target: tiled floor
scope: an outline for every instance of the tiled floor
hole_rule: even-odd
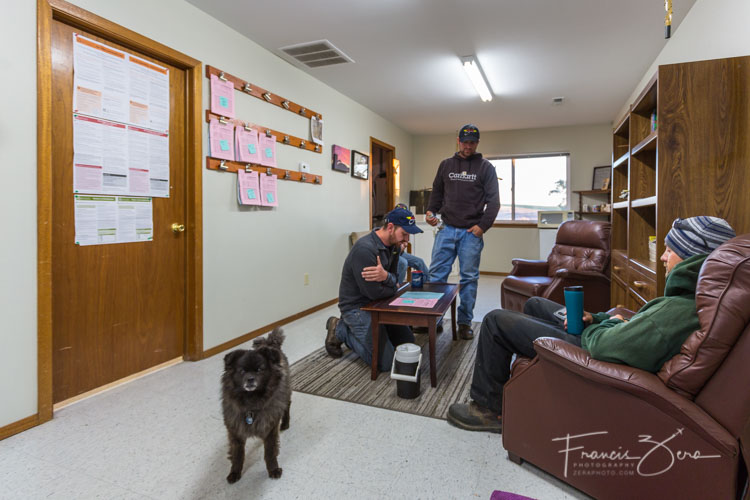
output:
[[[267,478],[260,442],[248,442],[244,477],[232,486],[224,481],[229,469],[225,431],[221,419],[218,382],[222,368],[222,354],[200,362],[182,363],[82,401],[57,412],[53,421],[0,442],[0,499],[160,499],[282,498],[427,498],[488,499],[495,488],[538,498],[581,498],[585,496],[530,465],[518,466],[507,460],[499,435],[461,431],[443,421],[296,393],[293,397],[291,428],[282,434],[279,461],[284,470],[281,480]],[[338,312],[334,306],[285,326],[285,349],[291,363],[323,345],[325,318]],[[501,278],[481,277],[475,313],[477,319],[498,306]]]

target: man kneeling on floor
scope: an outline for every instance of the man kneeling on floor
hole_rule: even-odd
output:
[[[384,226],[357,240],[346,259],[343,266],[339,292],[339,307],[342,318],[330,317],[326,324],[327,332],[325,347],[329,355],[335,358],[342,357],[341,343],[344,343],[369,365],[372,361],[372,343],[371,314],[360,309],[373,300],[385,298],[395,295],[398,283],[397,270],[402,244],[408,242],[409,234],[423,233],[417,226],[413,214],[407,209],[397,208],[386,215]],[[403,343],[414,342],[414,335],[409,327],[397,325],[381,325],[379,337],[379,371],[390,371],[393,359],[395,347]]]
[[[668,360],[678,353],[686,338],[700,328],[695,303],[695,290],[700,269],[708,254],[720,245],[735,236],[735,232],[725,220],[716,217],[700,216],[675,220],[665,239],[666,248],[660,259],[664,264],[667,277],[663,296],[648,302],[629,321],[618,315],[610,316],[606,313],[592,314],[584,311],[583,321],[586,327],[580,336],[566,333],[567,324],[554,315],[562,306],[544,298],[534,297],[525,302],[524,313],[497,309],[487,315],[482,324],[470,394],[473,401],[469,404],[454,404],[449,408],[448,421],[458,427],[468,430],[502,433],[501,411],[502,407],[503,387],[510,377],[510,364],[513,354],[531,358],[536,355],[533,345],[534,340],[541,337],[556,337],[588,350],[592,358],[609,362],[624,364],[655,373]]]

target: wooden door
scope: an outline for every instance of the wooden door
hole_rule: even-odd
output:
[[[381,225],[385,215],[394,208],[394,187],[393,160],[395,157],[395,149],[391,146],[375,139],[371,137],[371,157],[372,161],[371,184],[371,228],[377,227]]]
[[[54,19],[50,25],[52,80],[52,272],[53,402],[61,401],[183,355],[186,323],[186,234],[172,233],[171,224],[186,222],[185,170],[186,158],[186,72],[180,69],[70,26]],[[170,198],[153,198],[153,241],[133,243],[85,246],[76,246],[74,241],[72,92],[73,88],[73,35],[74,31],[170,69]]]

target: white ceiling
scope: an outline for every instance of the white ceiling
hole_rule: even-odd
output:
[[[611,122],[664,45],[664,0],[407,0],[277,0],[267,5],[272,13],[264,14],[264,3],[245,0],[187,0],[194,5],[282,58],[282,47],[326,38],[356,62],[312,69],[294,63],[309,74],[413,134],[453,133],[464,123],[473,122],[482,130],[501,130]],[[496,96],[489,104],[481,101],[461,68],[459,56],[476,54]],[[673,0],[673,35],[695,0]],[[566,99],[561,107],[552,105],[552,98],[562,96]]]

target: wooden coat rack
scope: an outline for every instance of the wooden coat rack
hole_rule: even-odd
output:
[[[272,167],[235,161],[224,160],[211,157],[206,157],[206,169],[228,172],[236,172],[239,170],[243,170],[247,172],[255,171],[261,174],[277,175],[278,180],[285,180],[322,185],[322,176],[307,173]]]
[[[272,135],[276,137],[276,142],[307,150],[321,154],[322,152],[320,145],[305,140],[279,131],[248,122],[235,118],[229,118],[213,113],[209,110],[206,110],[206,121],[208,124],[212,118],[222,123],[231,123],[237,127],[242,127],[246,129],[254,129],[260,134],[264,134],[270,137]]]
[[[298,115],[310,119],[313,115],[322,121],[322,115],[285,98],[237,77],[206,64],[206,77],[210,79],[210,75],[215,75],[222,80],[231,82],[236,90],[280,107]]]

